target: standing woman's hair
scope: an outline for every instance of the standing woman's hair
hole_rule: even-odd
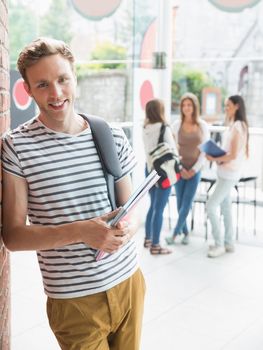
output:
[[[235,113],[234,120],[235,121],[241,121],[243,126],[246,128],[247,137],[246,148],[246,154],[248,157],[249,151],[249,145],[248,147],[249,141],[249,137],[248,124],[246,112],[246,109],[244,101],[242,97],[238,95],[233,95],[228,98],[234,105],[238,105],[238,108]]]
[[[180,111],[181,115],[182,123],[184,122],[185,116],[183,113],[182,107],[184,100],[188,99],[192,102],[193,106],[193,110],[192,119],[193,123],[199,125],[199,121],[198,121],[200,114],[200,105],[197,96],[192,93],[188,92],[189,93],[185,93],[181,98],[180,103]]]
[[[149,101],[148,101],[145,108],[146,116],[145,123],[144,121],[144,126],[148,124],[152,124],[160,122],[162,123],[166,123],[164,102],[158,99],[154,99]]]

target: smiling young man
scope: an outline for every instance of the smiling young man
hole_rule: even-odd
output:
[[[45,293],[47,294],[47,311],[50,325],[62,349],[90,349],[139,350],[145,285],[143,277],[138,267],[135,243],[132,238],[138,226],[135,216],[113,228],[107,222],[116,215],[116,211],[112,212],[102,168],[87,120],[75,112],[74,105],[77,84],[74,69],[74,58],[72,52],[64,42],[48,38],[39,38],[25,47],[18,57],[18,68],[24,80],[25,89],[38,105],[39,111],[37,116],[5,135],[3,142],[3,238],[7,248],[12,251],[36,250],[42,275]],[[130,174],[135,165],[134,155],[126,137],[121,129],[113,127],[112,131],[122,169],[122,176],[114,181],[118,205],[124,205],[132,191]],[[95,254],[98,249],[109,253],[101,261],[96,261]],[[25,224],[27,216],[31,225]]]

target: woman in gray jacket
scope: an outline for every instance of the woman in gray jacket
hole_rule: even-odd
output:
[[[150,253],[154,255],[165,254],[171,253],[171,250],[165,248],[160,245],[160,237],[163,220],[163,212],[168,200],[171,191],[171,187],[163,189],[159,187],[154,186],[149,190],[150,198],[150,207],[146,216],[145,231],[145,235],[144,248],[150,248]],[[146,175],[148,175],[152,168],[150,153],[157,145],[162,125],[167,123],[165,116],[164,105],[162,101],[157,99],[153,99],[146,104],[146,113],[143,131],[143,138],[146,157]],[[171,147],[175,149],[175,143],[171,129],[167,124],[164,134],[164,142],[167,142]]]

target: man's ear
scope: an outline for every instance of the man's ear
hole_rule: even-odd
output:
[[[24,81],[23,84],[25,90],[30,97],[32,97],[31,91],[30,90],[30,86],[28,85],[29,84]]]

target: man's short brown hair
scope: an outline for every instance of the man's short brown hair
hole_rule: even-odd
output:
[[[52,55],[59,54],[69,61],[71,65],[73,72],[74,70],[74,57],[72,52],[67,44],[62,41],[51,38],[45,37],[40,37],[29,44],[22,50],[18,57],[17,66],[20,73],[25,82],[28,83],[26,72],[27,69],[37,63],[41,58]]]

